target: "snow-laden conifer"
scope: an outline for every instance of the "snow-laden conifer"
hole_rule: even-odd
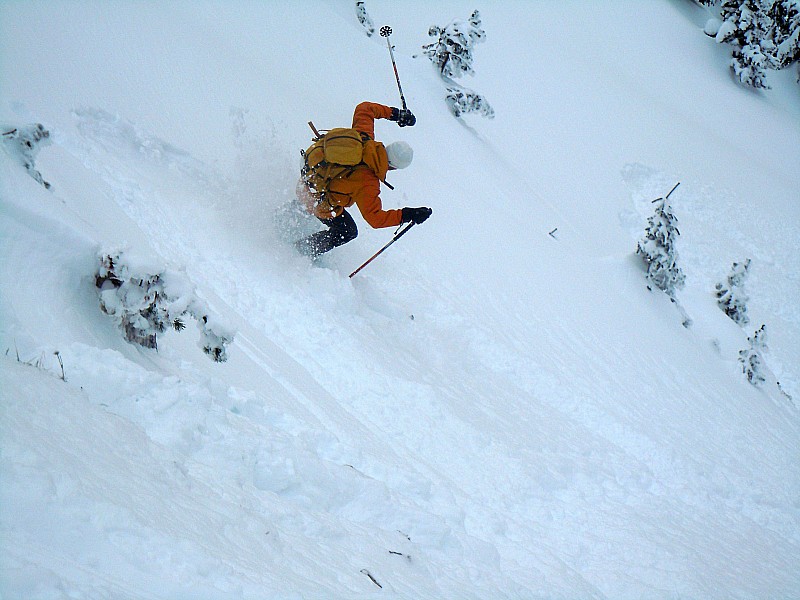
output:
[[[747,305],[748,297],[743,287],[749,272],[751,262],[749,258],[744,263],[734,262],[730,272],[725,283],[718,283],[716,286],[716,295],[720,308],[735,322],[740,325],[747,325],[750,320],[747,314]]]
[[[800,0],[781,0],[775,3],[772,9],[773,21],[773,32],[774,52],[773,61],[776,69],[782,69],[794,64],[800,63]],[[800,69],[798,69],[798,80],[800,83]]]
[[[446,99],[447,104],[454,116],[459,117],[465,113],[476,112],[490,118],[494,117],[494,111],[484,96],[457,84],[453,80],[466,74],[474,76],[473,59],[473,48],[476,43],[485,41],[487,33],[483,30],[479,11],[475,10],[467,20],[453,20],[447,27],[432,26],[429,30],[429,36],[436,38],[434,42],[423,46],[423,52],[434,64],[443,80],[448,84]]]
[[[742,83],[757,88],[770,88],[766,81],[767,71],[783,69],[800,61],[800,0],[698,0],[702,5],[714,7],[720,17],[711,19],[704,30],[719,43],[726,43],[732,46],[731,70]]]
[[[423,51],[437,67],[442,75],[451,78],[458,78],[465,74],[474,75],[473,62],[473,48],[476,43],[485,41],[486,34],[482,27],[479,11],[475,10],[468,20],[454,20],[444,28],[434,25],[429,30],[429,35],[437,40],[422,47]]]
[[[666,197],[655,200],[655,213],[649,218],[644,238],[639,241],[637,247],[637,253],[641,256],[647,267],[647,279],[673,299],[677,290],[683,287],[685,283],[685,276],[682,270],[677,264],[678,254],[676,248],[676,241],[680,234],[677,225],[677,220],[669,203],[669,197],[677,187],[677,184]]]
[[[211,314],[206,304],[198,298],[194,287],[184,273],[169,269],[135,258],[121,251],[100,254],[100,266],[95,275],[95,282],[99,292],[101,310],[116,319],[127,340],[147,348],[157,349],[157,336],[171,327],[178,331],[185,329],[184,316],[188,314],[195,318],[201,333],[200,347],[216,362],[224,362],[227,358],[226,346],[233,340],[234,333]]]
[[[749,347],[739,352],[739,361],[742,366],[742,370],[750,383],[754,385],[759,386],[766,382],[765,366],[762,352],[767,351],[766,336],[766,326],[762,324],[761,328],[756,331],[752,337],[748,337]]]
[[[772,45],[768,35],[772,21],[768,12],[768,4],[762,0],[724,0],[720,6],[721,26],[716,36],[718,42],[728,43],[733,46],[731,67],[739,80],[746,85],[757,88],[769,88],[766,82],[766,71],[771,67],[770,52]]]

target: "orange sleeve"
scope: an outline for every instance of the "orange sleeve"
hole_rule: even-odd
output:
[[[358,193],[354,195],[354,199],[365,221],[373,228],[377,228],[394,227],[400,225],[402,218],[402,209],[383,210],[381,200],[379,196],[380,188],[380,183],[376,177],[373,181],[369,182],[360,189]]]
[[[392,112],[391,107],[386,106],[376,103],[366,102],[362,102],[355,108],[352,127],[360,132],[368,135],[371,139],[375,139],[374,130],[374,119],[390,119]]]

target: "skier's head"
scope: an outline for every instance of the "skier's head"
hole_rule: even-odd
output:
[[[409,144],[402,141],[394,142],[386,146],[386,150],[390,169],[402,169],[408,167],[411,163],[413,159],[413,150]]]

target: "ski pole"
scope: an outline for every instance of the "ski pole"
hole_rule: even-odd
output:
[[[389,247],[407,232],[408,232],[415,223],[412,220],[406,227],[401,230],[385,245],[377,252],[353,272],[348,276],[351,278],[353,277],[363,269],[375,259]]]
[[[397,82],[403,109],[407,111],[407,107],[406,103],[401,86],[395,60],[393,53],[393,49],[391,44],[389,40],[392,30],[390,26],[383,26],[380,30],[380,36],[387,38],[387,43]]]

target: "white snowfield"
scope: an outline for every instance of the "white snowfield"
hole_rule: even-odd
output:
[[[367,37],[351,2],[7,2],[0,5],[0,123],[11,128],[41,122],[51,135],[34,162],[50,190],[31,177],[7,143],[0,158],[0,598],[13,599],[263,599],[800,598],[800,182],[800,103],[794,73],[770,73],[771,90],[757,93],[734,84],[727,67],[728,51],[703,34],[706,9],[681,1],[590,3],[483,2],[479,7],[487,40],[475,48],[475,77],[460,82],[485,95],[497,116],[452,118],[444,101],[445,86],[421,50],[430,26],[468,17],[477,6],[461,1],[364,3],[376,27],[389,23],[404,94],[418,121],[412,129],[378,121],[378,140],[407,140],[416,150],[412,166],[389,175],[395,190],[382,193],[385,207],[431,206],[434,213],[352,280],[347,275],[391,238],[392,230],[371,230],[353,209],[361,235],[312,266],[286,243],[310,225],[286,219],[311,118],[319,129],[349,125],[354,106],[365,99],[397,107],[399,96],[384,37]],[[214,363],[198,348],[196,327],[160,334],[158,351],[131,345],[100,307],[95,278],[101,252],[118,250],[184,274],[201,300],[236,333],[225,363]],[[687,281],[676,306],[662,293],[648,291],[636,247],[657,199],[681,182],[670,201],[679,223],[678,255]],[[714,289],[736,263],[750,258],[748,327],[739,327],[717,307]],[[755,388],[743,376],[737,355],[760,325],[768,325],[767,382]]]

